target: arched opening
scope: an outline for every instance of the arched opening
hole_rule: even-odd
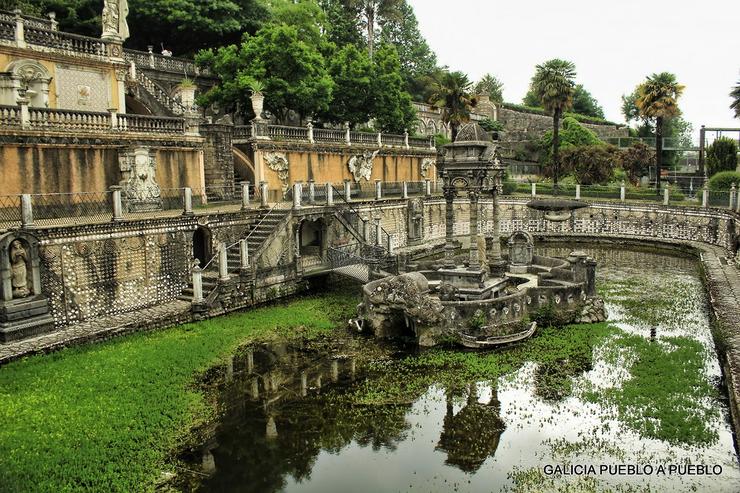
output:
[[[323,256],[325,240],[324,223],[323,219],[319,219],[315,221],[306,220],[302,222],[300,228],[300,250],[301,256]]]
[[[2,77],[3,81],[0,85],[1,90],[0,97],[0,104],[8,104],[16,106],[18,97],[23,95],[28,99],[30,107],[44,108],[49,106],[49,91],[52,78],[48,70],[38,61],[27,59],[12,61],[7,67]]]
[[[126,107],[126,111],[128,114],[147,115],[153,115],[153,112],[143,103],[131,95],[127,94],[125,97]]]
[[[210,230],[207,228],[199,226],[195,231],[193,237],[193,257],[198,260],[201,267],[205,266],[210,259],[212,255],[211,240],[212,236]]]
[[[248,156],[238,148],[232,146],[232,151],[234,159],[234,165],[235,177],[237,181],[249,181],[254,186],[256,182],[254,165]]]

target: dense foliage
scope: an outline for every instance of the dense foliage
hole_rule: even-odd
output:
[[[370,114],[375,120],[375,125],[378,130],[399,133],[412,129],[415,124],[416,116],[410,96],[403,88],[403,80],[400,73],[400,62],[394,46],[389,44],[382,44],[375,54],[373,61],[374,70],[373,79],[373,92],[375,96],[375,104],[372,108]]]
[[[615,169],[620,165],[622,156],[618,148],[609,144],[598,144],[575,146],[569,147],[563,150],[561,167],[562,173],[573,176],[578,183],[585,185],[608,183],[613,178]]]
[[[563,121],[559,134],[559,142],[558,146],[559,150],[564,150],[571,147],[592,145],[596,145],[602,143],[594,132],[580,124],[578,121],[571,117],[566,117]],[[552,160],[553,132],[550,130],[545,133],[540,141],[540,145],[541,151],[540,156],[543,163],[550,164]]]
[[[733,100],[729,108],[734,110],[736,118],[740,118],[740,82],[738,82],[731,92],[730,96]]]
[[[453,72],[445,72],[438,81],[435,82],[434,91],[430,99],[432,105],[442,110],[442,120],[450,126],[452,139],[454,141],[460,126],[470,120],[470,115],[472,108],[476,105],[476,100],[472,92],[472,84],[465,73],[458,71]]]
[[[740,172],[734,171],[725,171],[714,174],[708,181],[708,188],[713,191],[729,191],[734,183],[736,186],[740,185]]]
[[[577,84],[574,88],[573,97],[572,112],[576,114],[597,119],[598,120],[604,120],[605,117],[603,109],[596,99],[586,90],[582,84]],[[531,85],[523,100],[523,105],[535,108],[542,106],[540,102]]]
[[[479,95],[488,95],[491,101],[497,103],[503,103],[503,83],[495,76],[491,74],[486,74],[475,84],[475,92]]]
[[[621,167],[626,173],[631,183],[637,183],[641,177],[648,175],[649,167],[654,163],[655,155],[655,151],[642,142],[637,142],[628,148],[622,150]]]
[[[706,149],[706,159],[707,173],[711,176],[719,172],[726,171],[735,171],[737,167],[737,158],[738,148],[736,142],[732,139],[725,137],[719,137]]]

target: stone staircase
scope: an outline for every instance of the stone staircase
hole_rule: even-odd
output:
[[[139,90],[143,99],[151,105],[156,105],[158,111],[164,112],[168,116],[180,116],[184,114],[186,109],[179,101],[172,97],[158,84],[145,75],[142,71],[137,71],[136,78]]]
[[[282,209],[274,208],[260,213],[252,224],[247,235],[248,252],[251,257],[260,249],[268,238],[290,213],[290,209]],[[219,277],[217,259],[214,259],[202,275],[202,283],[204,298],[217,287]],[[241,266],[241,258],[238,246],[228,249],[227,254],[228,273],[232,276],[239,275]],[[193,296],[192,280],[189,281],[188,285],[177,299],[184,301],[192,302]]]

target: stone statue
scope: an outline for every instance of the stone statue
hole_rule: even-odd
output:
[[[17,239],[11,242],[9,256],[10,255],[12,298],[24,298],[29,296],[30,292],[28,285],[28,255],[21,241]]]
[[[129,37],[129,31],[126,19],[129,10],[127,0],[104,0],[102,16],[102,25],[103,29],[102,36],[103,39],[114,39],[124,41]]]
[[[358,182],[363,178],[367,181],[369,181],[372,174],[373,162],[379,151],[377,150],[373,152],[368,151],[360,155],[353,156],[348,163],[348,167],[353,176],[355,181]]]

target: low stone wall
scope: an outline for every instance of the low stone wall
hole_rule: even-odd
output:
[[[547,131],[552,130],[552,117],[500,107],[498,110],[498,120],[503,123],[505,130],[503,137],[504,141],[536,140],[542,137]],[[603,140],[610,138],[625,137],[629,136],[627,127],[607,124],[602,124],[580,123],[585,127],[595,132],[598,137]]]

